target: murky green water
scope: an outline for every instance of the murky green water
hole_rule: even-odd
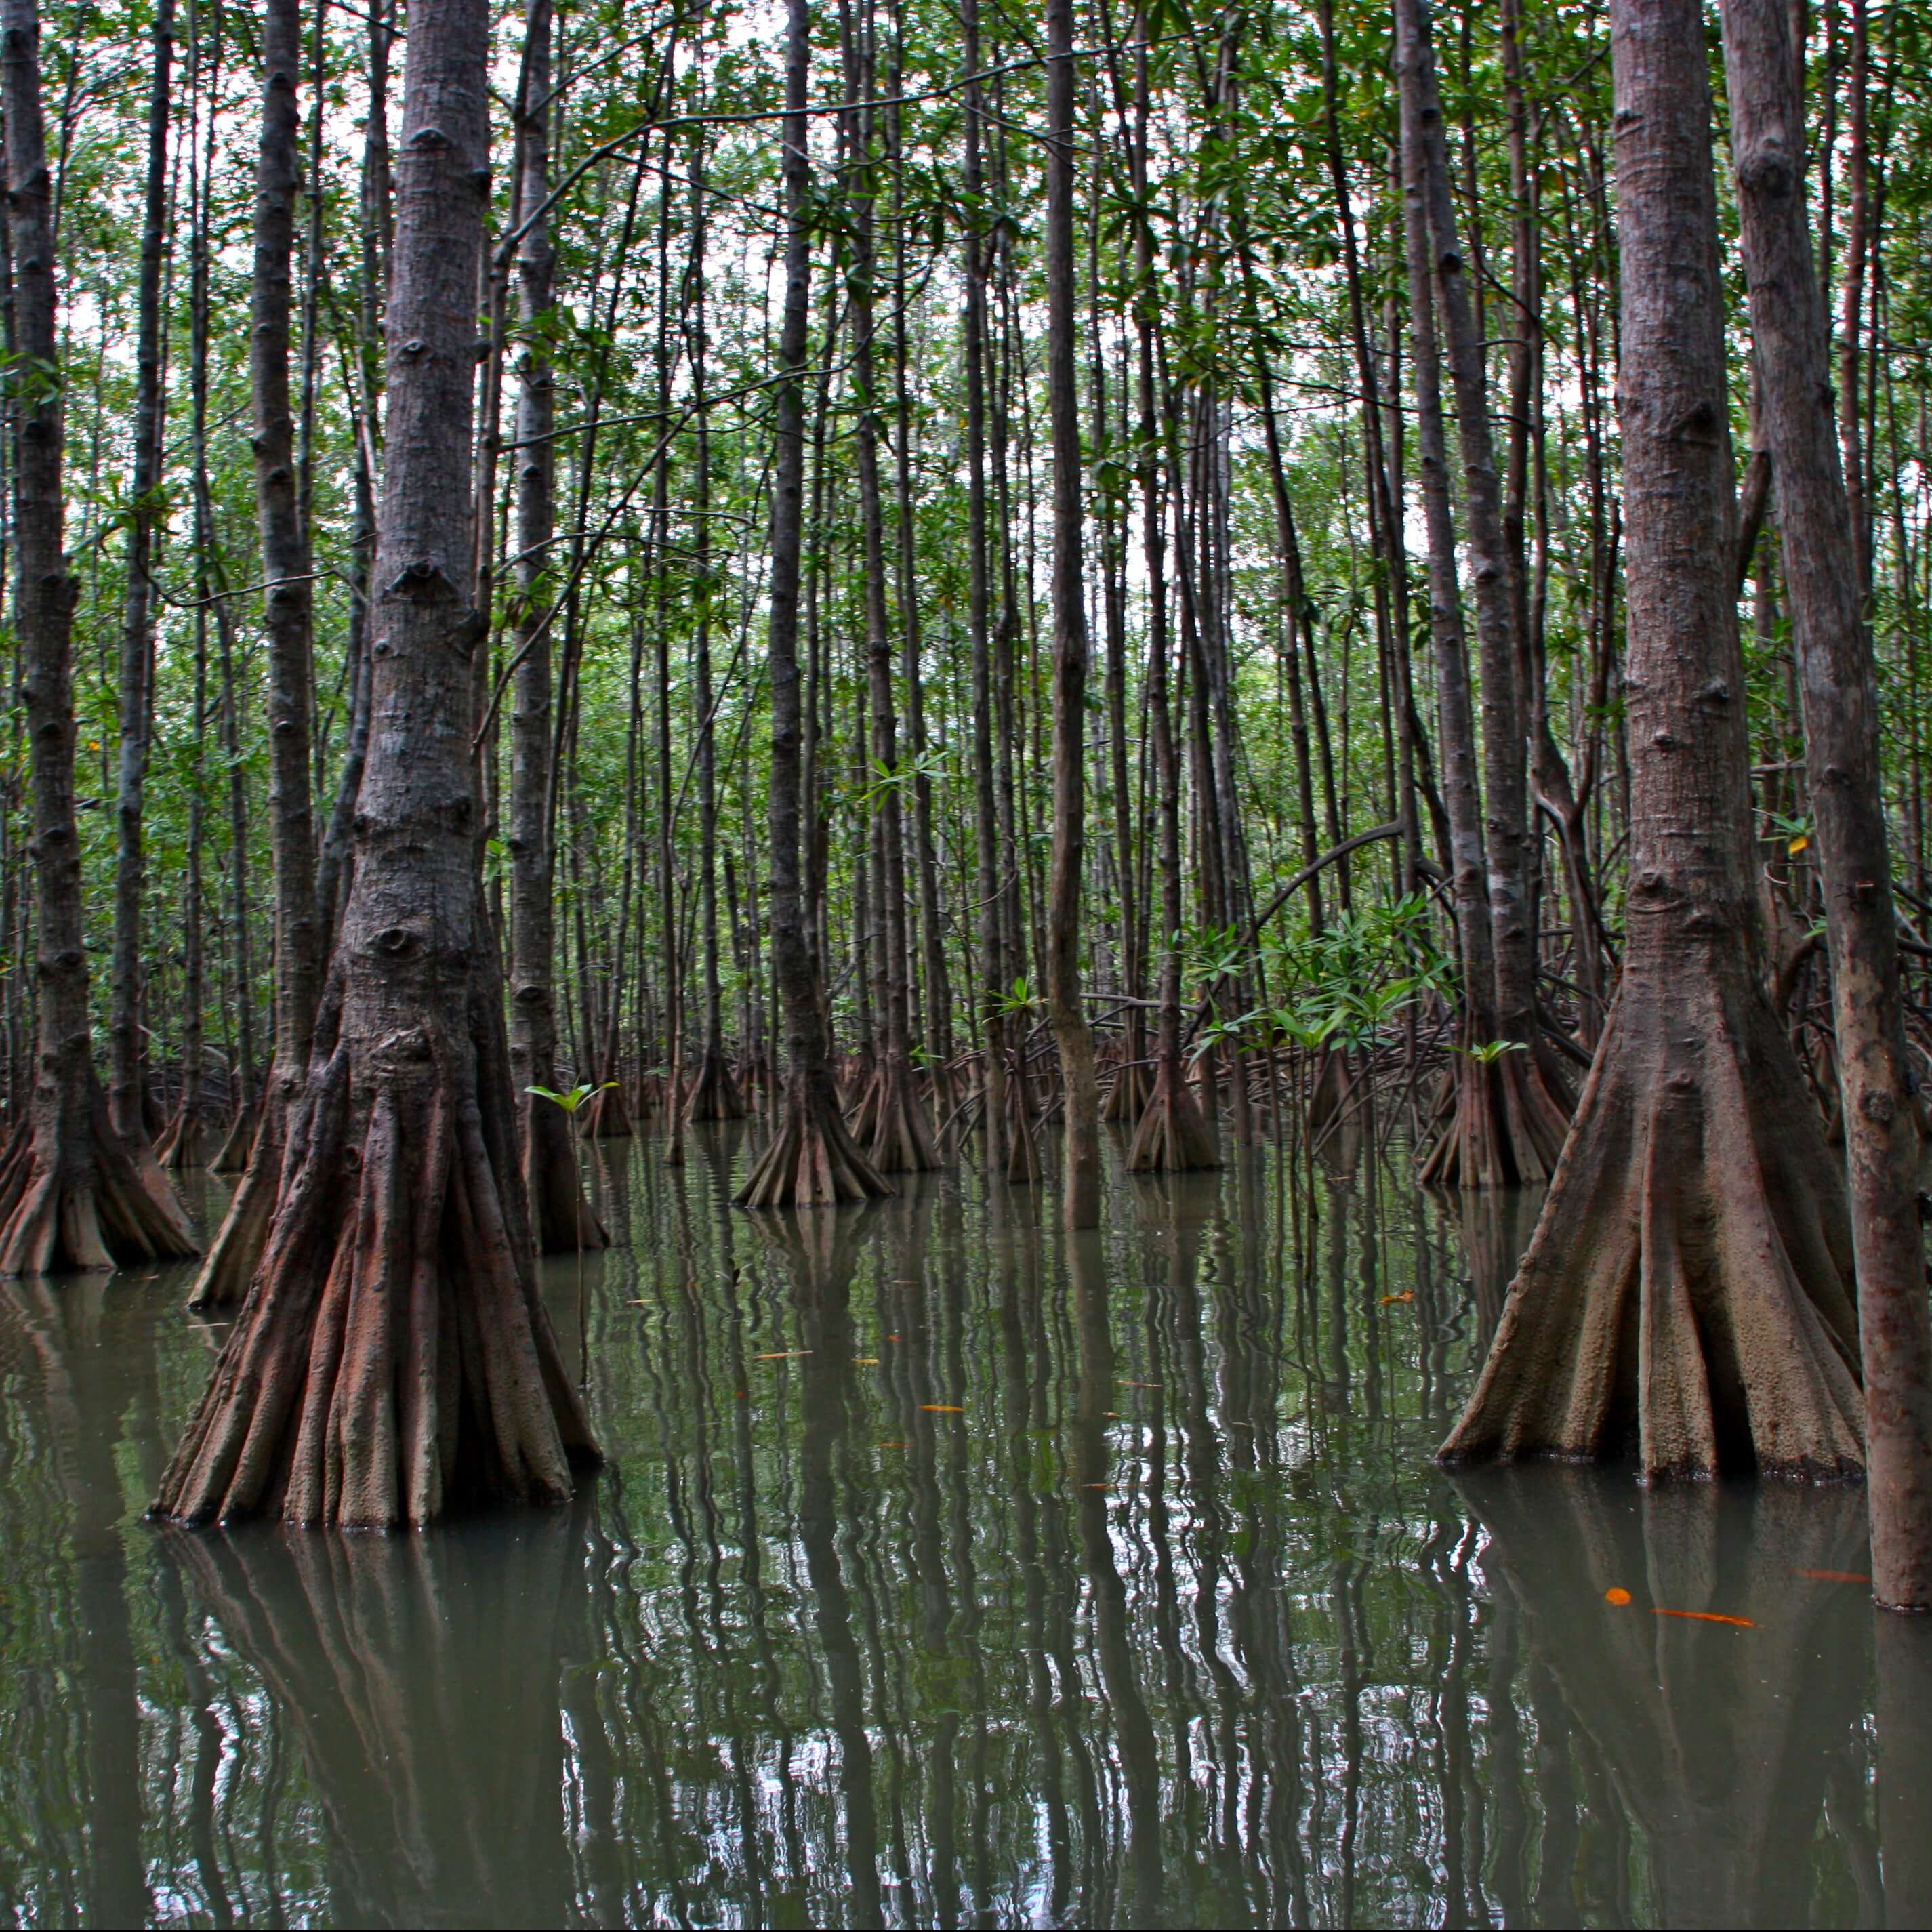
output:
[[[1623,1478],[1550,1469],[1453,1482],[1429,1464],[1526,1223],[1524,1204],[1471,1200],[1448,1216],[1371,1161],[1341,1182],[1276,1162],[1167,1185],[1114,1180],[1105,1232],[1069,1245],[1054,1205],[958,1169],[870,1212],[764,1226],[724,1207],[736,1146],[709,1137],[674,1171],[644,1142],[592,1154],[619,1246],[586,1264],[593,1402],[612,1467],[572,1510],[392,1539],[160,1532],[140,1515],[219,1338],[182,1311],[178,1276],[0,1290],[0,1916],[16,1923],[887,1924],[1916,1924],[1932,1919],[1932,1630],[1874,1626],[1858,1495],[1735,1486],[1642,1496]],[[576,1267],[550,1268],[560,1328],[578,1333]]]

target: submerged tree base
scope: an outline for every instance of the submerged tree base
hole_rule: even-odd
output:
[[[247,1169],[262,1117],[262,1105],[260,1097],[238,1108],[210,1166],[211,1172],[218,1174],[240,1174]]]
[[[1165,1058],[1156,1069],[1153,1092],[1140,1118],[1125,1159],[1130,1172],[1184,1172],[1214,1168],[1222,1165],[1214,1136],[1199,1102],[1174,1060]]]
[[[184,1105],[177,1112],[154,1144],[157,1162],[164,1171],[178,1172],[202,1166],[206,1162],[206,1129],[198,1111]]]
[[[782,1121],[774,1138],[754,1164],[746,1182],[734,1198],[735,1205],[748,1209],[772,1209],[880,1199],[894,1191],[860,1150],[846,1126],[829,1082],[796,1076],[788,1084]]]
[[[526,1094],[523,1101],[529,1110],[525,1122],[525,1180],[533,1236],[539,1254],[568,1254],[603,1249],[609,1245],[609,1235],[586,1196],[571,1142],[568,1116],[554,1102],[540,1096]]]
[[[192,1228],[150,1148],[134,1148],[113,1131],[104,1091],[90,1070],[86,1095],[64,1132],[58,1102],[43,1095],[0,1163],[0,1275],[15,1276],[107,1270],[134,1262],[189,1258],[200,1251]]]
[[[1536,1184],[1550,1180],[1556,1171],[1570,1127],[1570,1108],[1558,1076],[1544,1064],[1536,1049],[1506,1052],[1492,1059],[1458,1052],[1452,1068],[1451,1114],[1446,1127],[1423,1163],[1418,1179],[1425,1186],[1492,1187]]]
[[[1858,1476],[1864,1466],[1850,1230],[1834,1163],[1784,1035],[1754,982],[1687,968],[1676,975],[1667,1009],[1649,983],[1627,985],[1612,1014],[1564,1156],[1475,1390],[1440,1454],[1452,1464],[1547,1456],[1590,1460],[1636,1451],[1644,1479],[1709,1476],[1728,1468],[1816,1479]]]
[[[723,1050],[714,1043],[706,1048],[686,1103],[686,1120],[693,1123],[734,1121],[744,1118],[748,1110]]]
[[[284,1198],[237,1327],[161,1484],[154,1514],[186,1524],[274,1514],[296,1525],[374,1529],[428,1522],[462,1502],[561,1502],[572,1493],[572,1468],[599,1461],[590,1426],[525,1258],[519,1190],[499,1180],[514,1153],[508,1123],[485,1120],[470,1044],[413,1029],[383,1042],[372,1066],[354,1069],[346,1041],[319,1061],[289,1124]]]
[[[613,1079],[601,1084],[585,1106],[580,1133],[586,1139],[631,1138],[634,1130],[622,1084]]]
[[[911,1068],[902,1057],[889,1053],[880,1057],[848,1127],[855,1144],[862,1148],[872,1168],[879,1174],[936,1171],[943,1164]]]

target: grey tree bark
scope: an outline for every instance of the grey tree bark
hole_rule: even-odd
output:
[[[1733,587],[1734,479],[1725,373],[1708,62],[1699,0],[1615,0],[1611,17],[1622,321],[1619,396],[1625,479],[1631,866],[1624,974],[1551,1189],[1475,1390],[1442,1452],[1450,1460],[1610,1456],[1634,1446],[1646,1477],[1707,1476],[1726,1467],[1813,1478],[1856,1474],[1864,1462],[1850,1230],[1838,1177],[1786,1035],[1762,991],[1743,676]]]
[[[193,1233],[158,1165],[136,1160],[114,1127],[93,1060],[75,795],[70,634],[76,588],[64,552],[64,424],[59,372],[56,267],[42,101],[38,10],[34,0],[0,3],[0,107],[4,107],[7,192],[11,226],[16,339],[29,376],[17,399],[14,550],[18,565],[14,614],[29,747],[38,938],[38,1040],[27,1120],[0,1165],[0,1275],[107,1268],[122,1261],[188,1256],[196,1251]]]
[[[1893,1608],[1932,1610],[1932,1342],[1917,1196],[1918,1138],[1906,1054],[1889,847],[1883,808],[1876,665],[1863,608],[1855,498],[1848,496],[1832,416],[1829,346],[1804,196],[1805,125],[1798,60],[1784,0],[1724,0],[1722,15],[1742,248],[1802,694],[1808,772],[1822,860],[1858,1291],[1875,1596]]]
[[[488,11],[479,0],[418,0],[410,17],[388,360],[388,428],[373,610],[372,731],[356,814],[353,882],[320,1007],[308,1075],[290,1114],[287,1160],[264,1256],[239,1318],[161,1484],[157,1513],[186,1522],[274,1513],[295,1523],[376,1528],[434,1520],[458,1501],[559,1502],[572,1493],[573,1466],[597,1460],[587,1418],[538,1294],[521,1180],[496,940],[482,884],[472,658],[488,638],[487,619],[472,606],[473,349],[488,176]]]

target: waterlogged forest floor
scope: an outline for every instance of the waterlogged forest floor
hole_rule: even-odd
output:
[[[652,1139],[586,1150],[613,1250],[548,1264],[553,1309],[573,1355],[587,1326],[592,1402],[611,1466],[571,1508],[394,1538],[161,1532],[142,1515],[222,1333],[182,1312],[186,1276],[167,1271],[0,1292],[0,1916],[15,1923],[675,1924],[1894,1924],[1926,1922],[1932,1631],[1872,1616],[1859,1494],[1735,1484],[1644,1495],[1620,1474],[1547,1469],[1451,1480],[1428,1460],[1454,1411],[1535,1208],[1516,1196],[1424,1197],[1403,1149],[1335,1170],[1268,1153],[1212,1176],[1130,1182],[1112,1150],[1105,1228],[1069,1244],[1049,1191],[1012,1190],[959,1166],[867,1212],[754,1218],[726,1205],[746,1158],[742,1130],[704,1130],[674,1168]]]

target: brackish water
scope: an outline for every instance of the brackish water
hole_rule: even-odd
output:
[[[962,1166],[871,1210],[766,1222],[725,1205],[742,1142],[710,1130],[670,1169],[652,1141],[589,1150],[614,1248],[584,1263],[592,1404],[611,1465],[572,1508],[392,1538],[161,1532],[142,1514],[220,1336],[184,1311],[179,1271],[0,1292],[0,1918],[50,1924],[1920,1925],[1932,1920],[1932,1630],[1873,1616],[1859,1493],[1732,1484],[1643,1494],[1622,1474],[1542,1468],[1454,1480],[1432,1466],[1534,1207],[1498,1197],[1428,1202],[1397,1156],[1340,1174],[1278,1159],[1167,1184],[1112,1179],[1105,1230],[1069,1243],[1050,1192],[1009,1190]],[[578,1264],[546,1269],[560,1331],[580,1333]]]

